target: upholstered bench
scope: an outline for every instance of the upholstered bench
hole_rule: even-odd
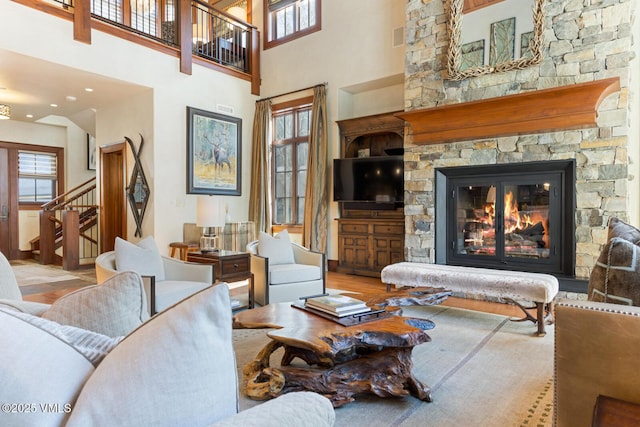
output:
[[[391,285],[418,287],[423,286],[442,287],[455,293],[501,298],[520,307],[525,314],[524,318],[517,320],[529,320],[537,324],[539,336],[545,335],[545,322],[552,322],[553,312],[553,302],[559,288],[558,281],[554,276],[546,274],[467,267],[433,264],[408,262],[402,262],[386,266],[381,273],[381,281],[387,285],[388,292]],[[525,307],[518,301],[530,301],[535,303],[535,307]],[[536,317],[532,316],[527,310],[536,308]]]

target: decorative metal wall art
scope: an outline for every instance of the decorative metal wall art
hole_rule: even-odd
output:
[[[142,222],[150,195],[150,189],[145,175],[142,166],[140,157],[144,142],[142,135],[140,135],[141,141],[138,150],[130,138],[125,136],[125,139],[131,148],[135,161],[128,187],[127,188],[127,197],[132,211],[136,226],[135,236],[142,237]]]

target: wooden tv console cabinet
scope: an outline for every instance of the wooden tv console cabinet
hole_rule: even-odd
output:
[[[387,264],[404,261],[404,210],[401,206],[394,209],[378,210],[356,203],[340,202],[340,217],[338,223],[339,272],[360,275],[379,277],[381,271]],[[369,116],[337,121],[340,130],[341,144],[341,158],[358,157],[363,150],[371,157],[397,154],[403,152],[404,142],[404,120],[395,116],[396,112],[391,112]]]
[[[339,259],[338,272],[379,277],[382,269],[388,264],[404,261],[404,219],[360,219],[342,218],[337,220],[339,225],[338,231]]]

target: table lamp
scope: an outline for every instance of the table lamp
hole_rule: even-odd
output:
[[[224,225],[224,221],[223,217],[220,213],[219,207],[215,200],[212,196],[199,196],[197,200],[197,212],[196,225],[203,228],[202,235],[200,241],[200,248],[201,252],[211,252],[216,251],[215,242],[217,238],[214,227],[219,227]]]

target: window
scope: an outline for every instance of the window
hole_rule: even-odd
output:
[[[273,220],[274,224],[283,225],[303,225],[307,171],[308,151],[308,143],[311,114],[311,104],[305,99],[305,103],[279,110],[274,106],[273,118],[274,138],[272,145],[272,192]]]
[[[42,204],[54,199],[57,195],[57,155],[53,153],[29,151],[18,151],[18,197],[19,203],[35,203]]]
[[[265,9],[269,13],[265,13],[265,27],[267,30],[267,36],[265,39],[265,49],[272,47],[277,45],[303,36],[312,33],[321,29],[321,15],[320,10],[321,0],[265,0]]]

